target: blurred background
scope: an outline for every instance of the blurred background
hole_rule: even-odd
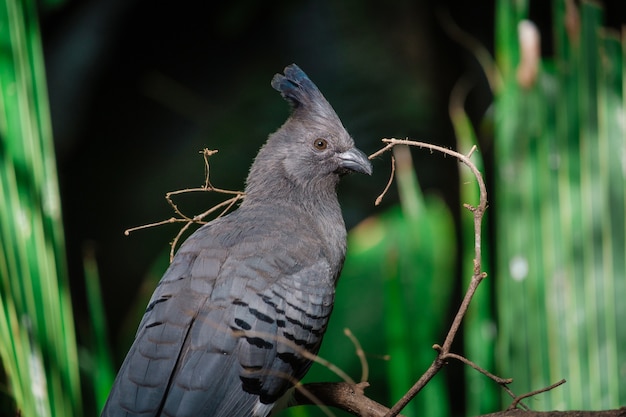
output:
[[[490,210],[484,226],[484,269],[490,273],[454,349],[499,375],[516,379],[513,388],[519,395],[565,378],[573,382],[559,392],[530,402],[531,409],[614,408],[626,402],[626,336],[617,323],[625,312],[617,298],[626,296],[624,204],[625,151],[624,93],[626,4],[621,0],[596,2],[403,0],[382,3],[370,1],[257,1],[169,3],[140,0],[28,1],[6,0],[3,5],[3,59],[0,75],[3,91],[3,140],[26,135],[13,127],[12,108],[20,109],[43,140],[52,140],[40,179],[57,181],[63,217],[42,218],[42,244],[20,255],[14,227],[23,218],[6,208],[2,219],[4,333],[14,341],[3,348],[4,376],[0,385],[0,407],[10,416],[19,407],[23,415],[97,415],[115,372],[130,345],[146,302],[168,263],[169,245],[181,225],[158,226],[124,235],[125,229],[173,217],[165,192],[204,185],[203,147],[220,151],[210,159],[213,185],[241,191],[250,163],[269,133],[277,129],[289,115],[288,106],[269,84],[273,74],[296,62],[322,90],[361,149],[369,155],[382,147],[380,138],[406,137],[465,151],[477,144],[476,161],[484,170],[490,193]],[[379,207],[373,204],[390,177],[390,154],[376,158],[372,178],[348,177],[339,189],[350,238],[350,248],[332,321],[321,354],[359,380],[362,367],[343,329],[349,327],[368,355],[370,396],[390,407],[434,359],[432,344],[441,343],[472,271],[472,220],[461,203],[477,203],[475,180],[451,158],[416,149],[399,156],[398,179]],[[452,362],[406,411],[406,415],[475,415],[496,410],[507,404],[498,388],[485,378]],[[51,297],[45,284],[24,287],[10,279],[23,274],[21,265],[45,254],[57,260],[58,295],[72,297],[59,307],[65,341],[57,344],[43,328],[53,319],[45,312],[27,313]],[[42,205],[32,194],[51,192],[49,187],[24,180],[37,161],[19,164],[26,147],[5,142],[3,149],[3,200]],[[541,34],[528,81],[517,72],[525,56],[517,35],[519,21],[532,20]],[[221,200],[219,194],[195,193],[176,198],[185,214],[196,215]],[[52,401],[40,394],[31,414],[22,405],[43,378],[24,369],[40,363]],[[21,71],[25,71],[25,104],[10,106]],[[316,364],[306,380],[338,380]],[[56,355],[64,356],[70,374],[56,377]],[[323,415],[309,406],[285,412],[295,416]],[[50,267],[28,266],[32,278]],[[26,381],[20,390],[15,381],[20,374]]]

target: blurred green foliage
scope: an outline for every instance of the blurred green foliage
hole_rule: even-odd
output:
[[[0,352],[4,374],[2,394],[3,414],[21,415],[26,417],[67,416],[82,415],[82,398],[80,389],[78,357],[67,273],[56,165],[53,148],[41,44],[34,1],[5,0],[0,6],[0,196]]]
[[[626,329],[618,320],[626,315],[626,277],[625,216],[626,188],[624,164],[625,134],[624,81],[624,39],[602,27],[602,9],[596,2],[582,1],[579,7],[573,1],[553,1],[554,58],[541,59],[531,32],[518,39],[518,30],[532,29],[532,25],[518,26],[528,15],[529,2],[501,0],[497,2],[496,39],[496,57],[503,84],[495,96],[495,180],[493,212],[496,216],[498,329],[498,360],[500,373],[514,378],[513,390],[520,393],[542,388],[565,377],[567,384],[537,397],[532,402],[533,409],[602,409],[616,407],[626,402]]]

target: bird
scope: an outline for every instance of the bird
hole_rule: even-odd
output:
[[[357,148],[334,110],[314,83],[295,63],[272,77],[271,85],[290,104],[291,112],[285,123],[269,136],[253,161],[246,180],[243,200],[235,210],[200,227],[180,247],[152,295],[128,353],[120,368],[102,412],[101,417],[129,417],[268,416],[306,373],[319,349],[333,308],[336,285],[345,259],[347,233],[337,195],[337,185],[344,175],[354,172],[372,175],[372,166],[366,155]]]

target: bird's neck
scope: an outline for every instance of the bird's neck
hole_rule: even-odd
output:
[[[280,211],[290,213],[297,218],[305,217],[310,218],[317,223],[328,223],[340,225],[344,230],[345,228],[335,186],[327,184],[310,184],[307,188],[301,187],[297,184],[291,183],[285,179],[275,178],[271,181],[265,181],[257,187],[250,186],[246,187],[245,197],[241,206],[244,207],[249,205],[280,208]]]
[[[325,242],[325,247],[329,251],[328,256],[333,259],[333,264],[341,265],[345,256],[346,244],[346,232],[345,225],[338,200],[335,185],[327,181],[319,184],[311,184],[305,188],[277,176],[258,182],[259,178],[249,181],[246,190],[246,195],[241,205],[241,209],[266,210],[302,223],[314,226],[320,236]]]

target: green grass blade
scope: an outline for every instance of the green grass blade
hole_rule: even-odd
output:
[[[92,250],[88,249],[85,254],[83,262],[84,266],[86,285],[87,299],[91,326],[90,331],[91,341],[89,350],[91,353],[90,368],[88,372],[93,388],[96,406],[97,411],[102,409],[107,399],[112,385],[116,375],[113,359],[108,340],[108,335],[106,323],[106,318],[100,286],[98,270],[95,256]]]
[[[2,198],[0,220],[0,232],[2,239],[0,290],[3,301],[4,329],[12,329],[11,340],[12,348],[2,351],[2,364],[17,405],[22,415],[55,416],[81,415],[81,403],[77,353],[71,305],[67,281],[60,203],[47,100],[43,58],[34,2],[7,0],[0,4],[0,43],[3,53],[0,57],[0,170]],[[24,330],[16,331],[18,325]],[[30,376],[23,371],[30,370]]]

